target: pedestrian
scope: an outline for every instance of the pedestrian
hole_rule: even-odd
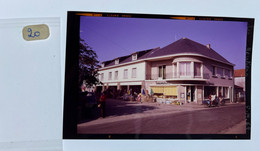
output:
[[[105,110],[106,106],[106,94],[104,93],[103,92],[100,98],[100,102],[101,116],[103,118],[105,118],[106,112]]]
[[[223,98],[220,92],[219,93],[219,102],[222,106],[223,101],[222,103],[223,99]]]
[[[209,94],[209,104],[211,107],[212,104],[212,100],[211,102],[212,97],[211,99],[211,94]]]
[[[141,103],[142,103],[142,99],[141,94],[140,92],[137,98],[137,101]]]

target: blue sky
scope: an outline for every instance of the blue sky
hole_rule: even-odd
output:
[[[209,21],[187,20],[161,19],[152,19],[130,18],[107,17],[103,17],[81,16],[80,27],[80,37],[85,40],[88,45],[91,46],[98,56],[98,60],[101,62],[113,59],[122,56],[128,55],[134,52],[153,48],[166,46],[181,38],[185,37],[202,44],[210,44],[213,49],[229,61],[235,65],[235,69],[240,69],[245,68],[246,42],[247,26],[247,22],[219,21]]]

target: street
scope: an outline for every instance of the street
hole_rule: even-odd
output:
[[[203,105],[195,104],[190,104],[179,106],[175,105],[171,105],[143,102],[145,103],[127,102],[119,100],[107,99],[107,117],[103,119],[101,118],[90,121],[84,123],[78,124],[78,133],[85,134],[229,134],[227,133],[245,134],[246,132],[245,121],[245,104],[231,104],[223,106],[209,108]],[[232,132],[232,129],[235,125],[237,130]]]

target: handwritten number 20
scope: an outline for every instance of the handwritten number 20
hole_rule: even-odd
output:
[[[34,32],[33,33],[31,28],[27,28],[29,29],[27,30],[30,34],[27,36],[31,38],[38,37],[40,36],[40,32],[38,31]]]

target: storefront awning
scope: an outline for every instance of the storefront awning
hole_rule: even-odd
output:
[[[151,88],[153,91],[153,93],[158,93],[163,94],[169,96],[177,96],[177,86],[151,86]]]
[[[164,95],[168,95],[172,96],[177,95],[177,87],[175,86],[170,86],[168,87],[164,87]]]

